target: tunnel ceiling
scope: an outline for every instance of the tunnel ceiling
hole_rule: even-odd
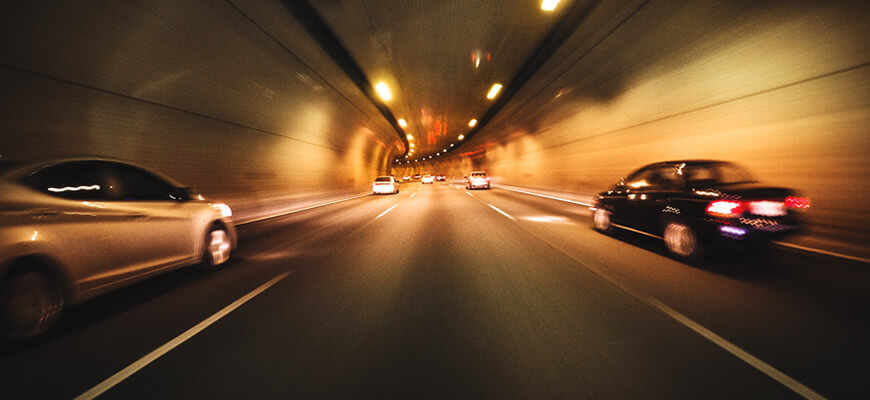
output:
[[[494,83],[507,85],[533,53],[552,26],[556,24],[569,2],[562,1],[554,11],[543,11],[539,0],[507,2],[500,0],[469,1],[459,0],[429,1],[425,0],[403,1],[368,0],[358,2],[336,1],[315,1],[311,4],[346,48],[373,85],[383,81],[390,89],[392,99],[385,102],[394,116],[407,122],[404,133],[412,135],[413,152],[407,159],[412,160],[433,156],[460,143],[459,136],[469,132],[471,119],[480,119],[497,99],[488,99],[487,95]]]

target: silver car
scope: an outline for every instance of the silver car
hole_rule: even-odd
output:
[[[228,205],[207,201],[167,177],[134,165],[113,160],[88,158],[58,160],[40,163],[16,163],[0,160],[0,328],[6,336],[29,337],[48,330],[65,307],[146,278],[181,267],[197,264],[213,268],[225,263],[236,246],[236,235],[231,218],[232,214]]]

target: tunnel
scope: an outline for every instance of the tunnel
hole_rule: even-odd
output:
[[[226,227],[234,245],[226,266],[213,273],[167,265],[144,272],[112,272],[120,283],[94,297],[76,294],[81,283],[64,272],[64,259],[112,253],[117,247],[173,242],[158,217],[136,213],[160,239],[118,240],[108,223],[52,241],[38,236],[51,217],[5,186],[0,169],[0,241],[0,280],[36,268],[67,297],[50,331],[0,346],[1,398],[786,398],[867,398],[870,260],[870,184],[870,3],[865,1],[455,0],[186,0],[105,2],[6,2],[0,18],[0,163],[96,159],[129,163],[176,182],[181,194],[226,213],[211,226]],[[682,207],[670,202],[677,188],[645,203],[649,182],[633,179],[658,164],[682,174],[698,165],[733,165],[750,174],[754,187],[740,192],[687,186],[693,200]],[[684,252],[673,242],[696,207],[726,246]],[[646,229],[615,217],[628,204],[656,212]],[[786,235],[776,217],[787,205],[797,227]],[[39,237],[56,257],[23,250]],[[62,248],[80,233],[94,249]],[[371,194],[383,178],[395,195]],[[607,200],[624,192],[628,198],[612,210]],[[747,246],[757,230],[773,239]],[[695,229],[692,244],[707,237]],[[78,184],[50,191],[82,190]],[[19,243],[12,232],[28,233]]]

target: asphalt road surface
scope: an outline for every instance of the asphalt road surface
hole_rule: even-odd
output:
[[[870,265],[777,247],[762,255],[723,255],[704,265],[687,265],[666,257],[659,240],[627,232],[608,237],[592,230],[586,207],[499,189],[468,191],[452,184],[404,184],[399,195],[368,196],[240,227],[240,248],[230,265],[216,273],[180,270],[91,301],[65,314],[55,332],[27,343],[5,344],[0,353],[0,398],[71,398],[99,394],[99,398],[542,398],[583,399],[716,398],[870,398],[868,325]]]

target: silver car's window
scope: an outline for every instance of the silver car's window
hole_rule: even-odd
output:
[[[484,173],[472,173],[471,176],[476,177],[484,177],[487,175]]]
[[[117,187],[118,191],[112,193],[113,200],[126,201],[175,201],[174,192],[176,191],[172,185],[145,171],[128,165],[118,164],[114,164],[109,167],[110,174],[108,178],[113,188]]]
[[[391,182],[391,177],[377,177],[376,180],[376,182]]]
[[[88,201],[99,201],[106,200],[109,188],[105,179],[104,170],[100,163],[84,162],[66,162],[44,168],[24,179],[24,183],[34,189],[49,195],[66,199]]]

